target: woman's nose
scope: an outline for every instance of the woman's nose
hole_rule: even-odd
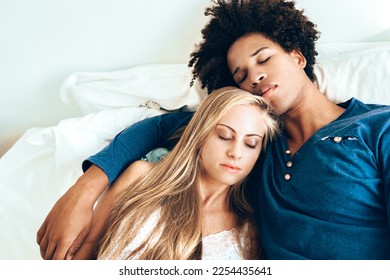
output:
[[[241,159],[242,157],[242,153],[241,149],[239,145],[233,145],[228,151],[228,156],[231,158],[235,160]]]

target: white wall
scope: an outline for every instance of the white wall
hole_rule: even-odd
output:
[[[56,124],[60,119],[80,115],[79,110],[63,103],[59,97],[59,88],[62,81],[71,73],[81,71],[105,71],[118,70],[141,64],[156,63],[184,63],[188,61],[188,56],[194,45],[200,38],[200,29],[205,24],[204,7],[208,5],[209,0],[152,0],[144,1],[122,0],[0,0],[0,154],[6,149],[28,128],[38,126],[42,127]]]
[[[301,7],[311,20],[316,23],[318,28],[321,32],[321,37],[320,42],[333,42],[380,41],[390,40],[390,17],[388,16],[390,9],[390,1],[386,0],[297,0],[297,1],[298,6]]]
[[[62,103],[58,93],[62,81],[73,72],[86,71],[104,71],[119,70],[140,64],[157,63],[186,63],[195,43],[200,40],[200,30],[207,20],[203,15],[204,8],[210,4],[209,0],[150,0],[144,1],[122,0],[0,0],[0,156],[28,128],[37,126],[42,127],[54,125],[61,119],[81,115],[78,109]],[[322,41],[348,41],[369,40],[372,35],[383,31],[390,26],[390,19],[386,16],[389,6],[386,0],[297,0],[299,4],[322,31]],[[386,33],[376,38],[382,39],[386,37]]]

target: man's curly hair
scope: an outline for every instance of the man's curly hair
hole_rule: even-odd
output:
[[[219,0],[213,0],[214,5],[205,9],[205,16],[212,16],[209,22],[202,30],[202,41],[190,55],[189,67],[193,67],[192,71],[193,75],[191,85],[193,85],[195,80],[199,79],[202,88],[207,88],[208,93],[224,86],[237,86],[228,68],[227,61],[227,52],[231,45],[240,37],[249,33],[260,33],[269,39],[280,45],[286,52],[290,52],[294,50],[300,50],[307,60],[307,64],[304,70],[309,78],[315,82],[315,76],[313,71],[313,67],[317,53],[315,49],[315,42],[319,37],[319,33],[316,29],[316,25],[314,24],[304,15],[302,10],[298,10],[295,6],[295,2],[286,0],[233,0],[229,1]]]

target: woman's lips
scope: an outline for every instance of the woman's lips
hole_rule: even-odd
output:
[[[228,164],[221,164],[222,167],[226,170],[231,173],[236,173],[240,171],[241,169],[240,167]]]

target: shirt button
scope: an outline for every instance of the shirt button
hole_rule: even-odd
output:
[[[338,136],[337,136],[333,138],[333,141],[337,143],[340,143],[342,141],[342,137]]]
[[[288,168],[291,168],[293,164],[290,160],[289,162],[286,163],[288,164],[286,164]]]
[[[287,150],[284,152],[288,155],[292,154],[291,153],[291,151],[289,150]]]
[[[291,175],[289,174],[285,174],[284,177],[285,180],[288,181],[291,179]]]

